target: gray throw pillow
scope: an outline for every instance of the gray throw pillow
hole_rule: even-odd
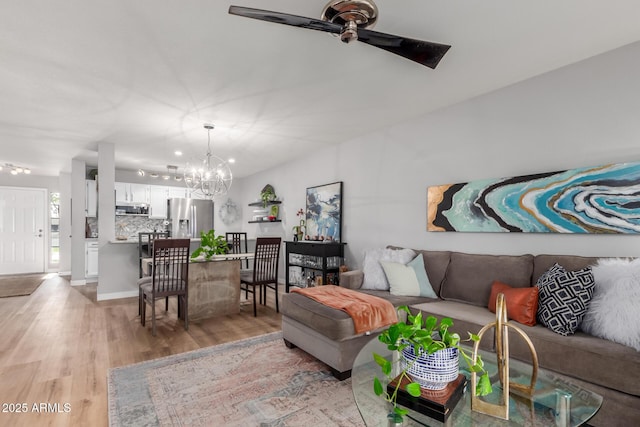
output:
[[[385,248],[379,249],[366,250],[363,265],[364,280],[361,289],[376,290],[389,290],[389,284],[380,261],[388,261],[406,264],[416,257],[416,253],[410,249],[399,249],[397,250]]]

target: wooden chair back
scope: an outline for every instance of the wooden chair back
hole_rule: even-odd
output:
[[[160,298],[165,296],[180,295],[188,295],[188,280],[190,241],[189,239],[157,239],[153,242],[152,281],[152,298]]]
[[[152,257],[153,251],[153,243],[155,239],[164,239],[168,238],[168,232],[140,232],[138,233],[139,271],[139,278],[143,277],[144,272],[142,260],[145,258],[149,258]]]
[[[253,283],[257,285],[264,284],[277,283],[278,276],[279,256],[281,242],[281,238],[277,237],[263,237],[261,238],[257,238],[256,243],[253,274]]]
[[[229,254],[248,253],[247,232],[227,232],[225,235],[227,241],[229,245]],[[244,259],[245,268],[249,269],[249,259]]]

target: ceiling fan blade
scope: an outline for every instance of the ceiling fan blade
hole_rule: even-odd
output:
[[[437,43],[418,40],[405,37],[387,34],[365,29],[358,29],[358,40],[365,43],[385,50],[426,66],[434,70],[442,58],[450,48],[452,46]]]
[[[229,8],[229,14],[261,20],[298,27],[316,30],[336,34],[340,34],[342,27],[341,25],[317,19],[309,18],[285,13],[231,5]]]

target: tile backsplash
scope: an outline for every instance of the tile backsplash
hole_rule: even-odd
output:
[[[161,219],[152,219],[142,216],[117,216],[115,223],[115,231],[116,237],[122,235],[132,238],[138,238],[138,232],[162,231],[166,231],[165,220]]]
[[[166,230],[165,221],[164,219],[152,219],[142,216],[134,216],[116,216],[115,225],[115,235],[118,236],[122,235],[131,238],[137,238],[139,232],[160,231]],[[87,222],[89,226],[91,234],[91,237],[98,237],[98,218],[87,218]]]

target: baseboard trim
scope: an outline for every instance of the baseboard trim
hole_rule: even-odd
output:
[[[71,286],[81,286],[86,285],[86,280],[84,279],[80,279],[82,280],[71,280],[70,283]]]
[[[117,299],[137,297],[139,296],[139,292],[137,290],[133,290],[131,291],[117,292],[102,294],[98,293],[97,296],[97,301],[101,301]]]

